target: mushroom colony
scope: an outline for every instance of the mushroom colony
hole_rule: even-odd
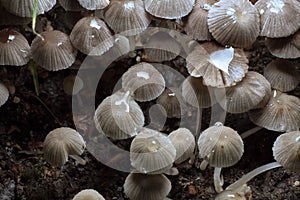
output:
[[[206,187],[214,188],[211,197],[219,200],[236,199],[251,200],[253,195],[252,188],[246,184],[256,176],[266,171],[280,167],[296,173],[300,173],[300,99],[295,90],[300,84],[300,0],[109,0],[0,0],[0,67],[4,68],[17,67],[22,68],[29,67],[33,76],[32,91],[36,90],[38,96],[38,82],[37,68],[55,74],[68,70],[75,72],[65,77],[61,86],[66,95],[72,96],[81,108],[80,120],[77,113],[73,112],[74,124],[59,124],[56,129],[50,130],[43,143],[43,156],[48,165],[58,168],[62,171],[70,157],[74,164],[86,165],[89,161],[83,153],[88,151],[97,159],[104,164],[117,170],[120,164],[128,165],[122,189],[118,191],[130,200],[167,200],[173,184],[172,177],[180,175],[182,166],[195,169],[200,174],[212,169],[211,184]],[[236,178],[236,182],[225,182],[226,170],[239,162],[247,148],[245,139],[258,131],[278,135],[272,149],[274,160]],[[95,96],[90,94],[89,85],[94,79],[99,80],[101,75],[93,72],[91,77],[82,77],[96,67],[104,72],[120,64],[120,71],[108,75],[106,84],[98,84]],[[91,188],[77,191],[72,198],[76,200],[87,199],[92,200],[113,199]],[[271,58],[263,64],[263,68],[256,68],[256,61],[250,53],[261,43],[264,45]],[[0,80],[0,114],[7,101],[15,101],[9,83]],[[250,125],[248,130],[237,128],[242,126],[238,120],[228,125],[226,116],[238,116],[247,120]],[[90,109],[85,109],[85,99],[96,99]],[[128,152],[119,156],[111,152],[118,148]],[[85,61],[89,65],[82,74],[78,72]],[[109,94],[103,92],[102,86],[112,88]],[[60,11],[64,18],[58,19],[54,18]],[[197,191],[197,199],[201,199],[201,192]],[[103,141],[116,148],[103,145]],[[106,151],[115,158],[104,155]],[[59,25],[61,19],[64,25]]]

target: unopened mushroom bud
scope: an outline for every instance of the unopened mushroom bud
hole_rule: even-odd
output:
[[[74,196],[72,200],[105,200],[105,198],[99,193],[95,190],[93,189],[85,189],[79,192]]]

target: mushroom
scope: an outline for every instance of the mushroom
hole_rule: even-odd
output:
[[[103,9],[109,5],[110,1],[111,0],[78,0],[78,1],[80,5],[88,10],[92,10]]]
[[[99,193],[95,190],[93,189],[85,189],[83,190],[82,190],[75,195],[72,200],[105,200],[105,198]]]
[[[109,27],[113,29],[115,33],[120,33],[127,36],[130,36],[138,34],[144,31],[149,25],[151,21],[151,16],[145,11],[144,6],[144,1],[140,0],[113,0],[105,11],[104,16],[105,21],[109,26]]]
[[[96,17],[90,16],[92,17],[85,17],[79,20],[75,25],[70,34],[70,39],[75,48],[76,48],[85,54],[89,55],[90,56],[99,56],[106,52],[107,51],[112,47],[114,43],[114,39],[110,31],[106,25],[102,20],[97,17]]]
[[[139,133],[133,140],[130,147],[130,158],[131,164],[139,173],[150,174],[158,174],[166,172],[171,169],[176,156],[176,150],[171,141],[168,137],[157,131],[147,128],[143,128]]]
[[[167,19],[177,19],[183,17],[187,15],[191,12],[195,2],[195,0],[145,0],[145,9],[152,15],[156,17]]]
[[[169,193],[171,189],[171,183],[169,179],[164,175],[163,174],[151,175],[142,174],[134,173],[130,173],[126,178],[124,185],[124,192],[129,199],[134,200],[164,200]]]
[[[75,62],[77,51],[72,45],[68,35],[60,31],[56,30],[51,30],[40,33],[43,38],[37,36],[32,42],[31,48],[33,60],[42,67],[50,71],[56,71],[68,68]]]
[[[164,91],[165,87],[165,81],[161,73],[150,64],[145,62],[141,62],[131,67],[123,74],[122,79],[122,87],[126,90],[130,91],[133,95],[134,99],[141,102],[150,101],[158,97]]]
[[[97,108],[95,112],[94,119],[95,124],[98,131],[113,139],[126,139],[137,135],[137,129],[142,127],[144,124],[144,116],[142,111],[140,107],[132,98],[129,94],[129,91],[124,91],[120,90],[104,99],[101,103]]]
[[[7,11],[0,3],[0,25],[14,26],[21,25],[25,26],[31,22],[31,18],[26,18],[14,15]]]
[[[0,83],[0,107],[4,104],[5,104],[8,99],[9,95],[9,92],[6,86],[2,83]]]
[[[21,66],[26,64],[29,60],[30,47],[26,38],[20,33],[14,30],[10,29],[4,29],[0,31],[0,65],[4,65]]]
[[[211,6],[208,11],[208,19],[207,21],[209,30],[214,38],[223,45],[230,45],[243,48],[248,47],[253,44],[258,36],[260,31],[260,27],[259,14],[257,10],[252,3],[247,0],[221,0]]]
[[[75,130],[68,127],[60,127],[62,128],[57,128],[49,132],[44,141],[44,149],[43,147],[44,154],[44,158],[52,165],[59,167],[64,165],[68,160],[68,156],[72,157],[73,158],[79,162],[79,163],[84,165],[87,162],[79,156],[83,153],[86,146],[85,142],[80,134]]]

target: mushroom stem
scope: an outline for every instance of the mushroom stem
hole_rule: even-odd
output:
[[[197,120],[196,133],[195,138],[196,142],[197,142],[200,136],[201,131],[202,117],[202,109],[200,105],[200,104],[199,102],[197,113]],[[195,146],[194,157],[191,159],[194,159],[190,162],[193,163],[194,163],[198,157],[199,153],[198,145]],[[198,167],[199,163],[196,162],[195,164],[198,169]]]
[[[242,139],[243,139],[257,132],[262,129],[264,128],[262,127],[257,126],[253,128],[246,131],[241,134],[240,135]]]
[[[282,167],[282,165],[277,162],[271,162],[273,163],[266,164],[255,169],[242,176],[241,178],[232,184],[227,187],[226,190],[232,190],[232,191],[236,190],[241,187],[253,178],[258,175],[267,171],[278,167]]]
[[[206,169],[209,163],[207,163],[209,162],[205,159],[204,158],[200,165],[200,169],[203,171]]]
[[[69,155],[70,157],[76,160],[79,164],[84,165],[86,164],[86,160],[77,155]]]
[[[215,167],[214,170],[214,184],[215,190],[218,194],[219,193],[223,191],[222,185],[223,187],[223,182],[224,184],[223,178],[221,174],[221,169],[223,168]]]

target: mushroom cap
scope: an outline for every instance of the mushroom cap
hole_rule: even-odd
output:
[[[278,137],[274,143],[272,150],[273,150],[273,155],[276,161],[280,163],[283,167],[299,173],[300,171],[300,131],[292,131],[294,132],[290,132],[282,134]]]
[[[117,0],[114,1],[113,0],[105,11],[104,16],[105,21],[109,26],[110,28],[114,30],[115,33],[120,33],[127,36],[130,36],[138,34],[144,31],[149,25],[151,21],[151,16],[145,11],[144,6],[144,1],[140,0],[125,0],[123,1]]]
[[[296,32],[300,27],[300,14],[299,16],[300,8],[300,2],[296,0],[258,0],[255,4],[255,6],[259,12],[261,21],[260,25],[261,29],[260,35],[272,38],[286,37]]]
[[[72,200],[105,200],[105,198],[99,193],[95,190],[93,189],[85,189],[83,190],[82,190],[75,195]]]
[[[79,4],[80,3],[76,0],[59,0],[60,5],[67,11],[81,11],[85,9]]]
[[[195,2],[195,0],[145,0],[145,9],[152,15],[156,17],[168,19],[177,19],[183,17],[187,15],[191,12]]]
[[[7,11],[0,3],[0,25],[14,26],[21,25],[26,25],[30,23],[31,22],[31,18],[26,18],[14,15]]]
[[[170,139],[176,150],[176,153],[175,164],[179,164],[190,158],[194,155],[195,143],[195,138],[193,134],[188,129],[184,128],[179,128],[176,130],[171,132],[168,136],[169,140]]]
[[[1,0],[1,3],[7,10],[8,11],[13,14],[22,17],[27,17],[31,18],[33,14],[34,6],[34,0],[20,0],[22,1],[14,0]],[[49,11],[56,3],[56,0],[39,0],[38,2],[37,0],[36,11],[37,15],[42,14],[45,12]]]
[[[9,92],[6,86],[2,83],[0,83],[0,107],[4,104],[5,104],[8,99],[9,95]]]
[[[165,88],[165,81],[161,73],[150,64],[149,63],[141,62],[131,67],[123,74],[122,79],[122,87],[126,90],[127,90],[131,91],[135,100],[143,102],[148,101],[150,101],[156,98],[160,95],[161,95]]]
[[[56,71],[60,70],[65,69],[71,66],[75,61],[77,53],[77,50],[73,47],[68,35],[60,31],[55,30],[51,31],[46,31],[41,33],[44,40],[37,36],[32,42],[31,48],[33,60],[42,67],[50,71]]]
[[[253,71],[249,71],[246,75],[241,82],[237,83],[235,86],[229,87],[226,88],[226,93],[225,104],[221,104],[221,105],[227,112],[232,113],[241,113],[246,112],[258,105],[263,99],[265,95],[267,95],[271,92],[271,88],[270,84],[263,75]],[[215,93],[216,97],[219,93]],[[221,96],[219,99],[222,98]]]
[[[85,54],[87,54],[91,56],[99,56],[110,49],[113,45],[114,44],[114,40],[112,35],[110,31],[106,25],[102,20],[97,17],[96,17],[90,16],[92,17],[85,17],[79,20],[75,25],[70,35],[70,39],[75,48],[76,48]]]
[[[196,77],[203,77],[203,84],[209,86],[221,88],[233,86],[238,82],[240,82],[245,75],[249,68],[248,64],[248,60],[242,49],[235,48],[228,48],[220,46],[213,42],[206,42],[195,48],[187,57],[187,64],[186,66],[190,75]]]
[[[173,59],[179,55],[181,51],[181,47],[179,43],[172,37],[167,33],[162,31],[159,31],[150,37],[150,38],[144,46],[145,48],[144,52],[151,61],[156,62],[168,61]]]
[[[69,154],[70,155],[80,155],[83,153],[86,146],[85,142],[80,134],[75,130],[71,128],[67,127],[60,127],[62,128],[57,128],[49,132],[44,141],[44,149],[43,147],[44,154],[44,158],[51,164],[58,167],[63,165],[67,162]]]
[[[148,128],[144,128],[133,140],[130,147],[130,158],[131,164],[138,172],[146,174],[160,174],[170,169],[171,168],[176,156],[176,150],[171,141],[168,137],[157,131]]]
[[[269,63],[264,69],[264,75],[266,78],[270,83],[272,87],[273,88],[278,90],[282,92],[288,92],[294,90],[300,82],[300,75],[297,70],[297,66],[296,63],[291,61],[282,59],[277,59],[279,60],[274,60]]]
[[[220,0],[211,7],[208,12],[208,28],[212,35],[217,41],[223,45],[231,45],[237,47],[248,47],[254,43],[259,34],[260,30],[260,23],[259,14],[257,10],[252,3],[247,0]]]
[[[169,193],[171,189],[171,183],[169,179],[164,175],[163,174],[151,175],[142,174],[134,173],[130,173],[126,178],[124,185],[124,192],[129,199],[134,200],[139,200],[143,199],[152,200],[163,200]]]
[[[266,46],[272,55],[273,55],[280,58],[299,58],[300,56],[300,31],[297,31],[296,33],[287,37],[281,38],[266,38],[265,42]]]
[[[144,124],[144,116],[142,111],[140,107],[131,97],[128,92],[121,91],[117,91],[117,92],[106,98],[105,98],[97,108],[95,112],[94,119],[95,124],[98,131],[113,139],[126,139],[135,136],[137,133],[137,129],[142,127]]]
[[[294,96],[274,90],[273,93],[266,106],[262,108],[249,111],[249,117],[252,122],[257,125],[266,128],[266,129],[281,132],[285,132],[298,130],[300,127],[300,99]]]
[[[20,66],[24,65],[29,61],[30,47],[28,42],[26,38],[20,33],[14,30],[10,29],[4,29],[0,31],[0,65],[5,65]]]
[[[111,0],[77,0],[81,6],[87,9],[88,10],[92,10],[103,9],[109,5],[110,1]]]
[[[65,77],[63,81],[63,89],[66,94],[71,95],[75,95],[82,89],[84,85],[82,79],[78,76],[72,75],[68,75],[70,76]]]
[[[210,107],[216,103],[216,102],[215,98],[211,99],[209,88],[209,86],[204,85],[203,82],[203,78],[199,77],[199,78],[191,76],[189,76],[183,81],[182,86],[182,96],[185,101],[191,105],[195,107],[206,108]]]
[[[198,142],[199,154],[200,158],[206,159],[211,166],[216,167],[228,167],[233,165],[237,163],[243,155],[244,149],[243,141],[238,133],[230,127],[224,126],[221,122],[217,122],[215,125],[208,128],[202,132],[199,138]]]

